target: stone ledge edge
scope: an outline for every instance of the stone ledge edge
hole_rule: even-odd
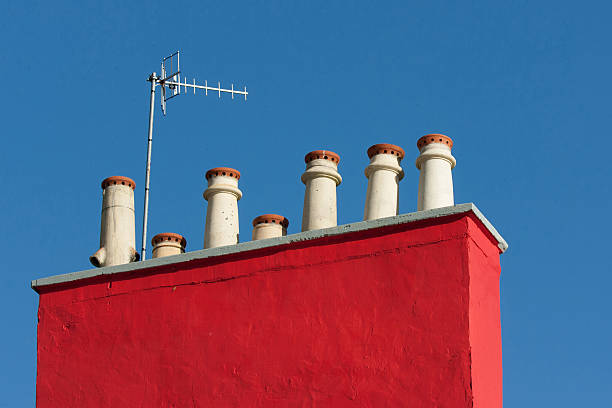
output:
[[[246,242],[233,245],[213,248],[189,252],[177,255],[120,265],[92,269],[42,278],[31,281],[31,288],[36,291],[40,287],[64,283],[106,275],[121,273],[202,259],[255,250],[321,238],[383,227],[391,226],[471,212],[479,219],[497,241],[499,249],[502,253],[507,250],[508,244],[493,226],[473,203],[467,203],[453,206],[404,214],[396,216],[367,221],[357,222],[329,228],[302,232],[281,237]]]

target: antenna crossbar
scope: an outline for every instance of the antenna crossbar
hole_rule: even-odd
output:
[[[210,91],[214,91],[220,93],[228,93],[233,95],[236,94],[240,95],[244,95],[246,100],[248,93],[245,85],[244,90],[239,90],[233,89],[233,83],[232,85],[232,89],[221,88],[220,83],[218,87],[211,86],[205,85],[201,85],[193,83],[169,81],[158,81],[162,84],[176,86],[180,88],[181,86],[186,92],[187,88],[199,89],[205,90],[206,92]]]
[[[180,73],[180,71],[177,71],[170,75],[169,75],[166,77],[165,78],[156,80],[156,81],[158,84],[169,83],[170,79],[171,79],[178,76]],[[165,73],[163,69],[162,72],[163,75]]]

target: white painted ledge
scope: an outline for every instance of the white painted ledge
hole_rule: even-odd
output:
[[[35,291],[39,287],[75,281],[105,275],[110,275],[157,267],[165,265],[180,263],[249,251],[288,244],[372,229],[410,223],[425,220],[472,212],[483,224],[497,241],[499,249],[503,252],[508,248],[508,244],[472,202],[453,206],[433,209],[373,220],[357,222],[329,228],[308,231],[280,237],[247,242],[231,245],[189,252],[178,255],[149,259],[145,261],[93,269],[32,280],[31,286]]]

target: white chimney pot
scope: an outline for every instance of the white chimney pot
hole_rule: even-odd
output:
[[[405,153],[401,147],[390,144],[377,144],[370,147],[367,152],[370,159],[370,163],[365,170],[365,175],[368,179],[368,183],[364,214],[364,220],[370,220],[398,215],[399,194],[398,187],[399,181],[404,177],[404,173],[400,165]]]
[[[456,165],[456,161],[451,152],[453,142],[451,138],[447,136],[439,134],[431,134],[421,137],[417,142],[417,146],[420,150],[420,154],[416,161],[416,166],[420,171],[417,210],[419,211],[454,205],[452,170]]]
[[[343,181],[337,169],[340,158],[336,153],[330,151],[318,150],[309,153],[305,156],[306,170],[300,178],[305,185],[305,193],[302,224],[302,231],[306,231],[332,227],[337,225],[337,210],[336,187]]]
[[[218,167],[210,170],[205,174],[208,181],[208,188],[204,191],[203,196],[208,202],[206,217],[204,244],[204,249],[209,248],[237,244],[239,241],[239,231],[238,208],[237,201],[242,197],[242,193],[238,188],[238,181],[240,177],[240,172],[234,169],[226,167]]]
[[[183,236],[175,233],[161,233],[154,236],[151,242],[153,247],[152,254],[152,258],[157,258],[181,254],[185,252],[186,240]]]
[[[286,236],[289,223],[288,219],[280,215],[274,214],[265,214],[255,218],[253,221],[253,229],[252,240],[258,240]]]
[[[130,178],[118,176],[113,176],[102,181],[103,197],[101,220],[100,249],[88,259],[95,267],[102,267],[129,263],[139,260],[139,255],[135,249],[135,225],[134,196],[135,182]]]

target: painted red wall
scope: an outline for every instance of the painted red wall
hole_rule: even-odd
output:
[[[111,276],[40,288],[38,339],[37,398],[38,407],[98,406],[161,407],[204,407],[343,406],[477,407],[496,408],[502,406],[501,347],[499,312],[499,251],[490,234],[471,213],[451,217],[365,231]]]

